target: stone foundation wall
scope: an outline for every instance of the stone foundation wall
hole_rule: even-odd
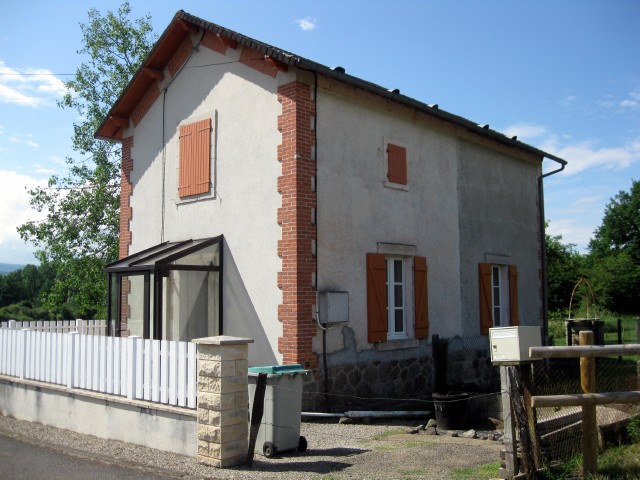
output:
[[[324,396],[325,378],[322,353],[318,359],[318,366],[311,381],[305,384],[303,399],[303,411],[325,411],[327,407],[326,397],[328,400],[328,409],[332,412],[342,412],[350,410],[398,410],[410,408],[427,410],[427,402],[432,390],[432,374],[431,349],[426,340],[418,342],[411,348],[383,350],[387,346],[358,351],[352,330],[348,327],[342,327],[345,349],[327,355],[328,396]]]

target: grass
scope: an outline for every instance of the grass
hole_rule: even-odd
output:
[[[598,474],[594,476],[590,476],[588,480],[640,480],[640,443],[629,444],[611,448],[606,450],[598,456]],[[559,480],[567,478],[578,478],[582,471],[582,459],[580,455],[559,466],[548,469],[544,472],[544,476],[545,480]]]
[[[622,340],[624,344],[637,343],[638,341],[636,334],[636,326],[637,316],[629,315],[618,315],[604,311],[600,311],[597,316],[605,322],[605,344],[618,344],[618,318],[621,322]],[[558,346],[562,346],[566,344],[566,332],[564,323],[567,318],[567,313],[562,311],[548,312],[549,321],[548,326],[551,339],[551,345]],[[578,318],[575,314],[571,318]]]
[[[476,480],[495,478],[500,468],[500,461],[495,463],[482,465],[477,467],[471,467],[455,468],[451,470],[451,478],[455,480]]]

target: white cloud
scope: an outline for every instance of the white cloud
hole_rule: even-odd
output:
[[[48,104],[53,104],[52,99],[60,97],[66,93],[66,89],[63,82],[55,76],[49,70],[28,68],[22,71],[6,66],[4,62],[0,59],[0,102],[24,106],[36,107]]]
[[[556,136],[549,136],[540,146],[541,149],[569,161],[564,175],[576,174],[591,169],[618,170],[627,168],[636,163],[640,162],[640,138],[625,145],[613,147],[600,147],[597,141],[590,140],[571,144],[563,144]]]
[[[527,142],[540,137],[543,135],[548,133],[546,128],[542,126],[530,123],[522,122],[509,127],[503,130],[504,135],[509,137],[518,136],[519,140]]]
[[[567,160],[568,164],[564,172],[565,175],[576,174],[583,171],[591,169],[622,170],[640,162],[640,138],[635,139],[626,144],[612,147],[602,147],[597,140],[588,140],[577,142],[572,142],[570,137],[549,132],[546,127],[530,123],[522,122],[503,129],[504,134],[510,137],[518,135],[519,139],[528,143],[542,150]]]
[[[607,95],[604,99],[598,102],[598,106],[607,109],[615,109],[619,113],[624,113],[626,112],[640,110],[640,87],[629,92],[626,97],[620,100],[611,95]]]
[[[317,21],[316,20],[309,17],[304,17],[306,18],[296,20],[295,23],[297,23],[301,30],[306,31],[314,30],[315,29],[317,25]]]
[[[30,146],[34,148],[38,148],[39,146],[39,144],[35,142],[30,140],[26,140],[25,143]]]
[[[36,186],[46,186],[47,180],[40,180],[24,175],[18,173],[14,171],[0,170],[0,206],[0,224],[2,227],[0,230],[0,252],[4,249],[7,243],[15,244],[21,241],[16,228],[24,223],[28,220],[38,220],[45,216],[30,209],[29,196],[27,192],[27,188],[32,188]]]
[[[569,107],[573,105],[578,98],[576,95],[567,95],[567,96],[563,98],[560,102],[561,105],[565,107]]]

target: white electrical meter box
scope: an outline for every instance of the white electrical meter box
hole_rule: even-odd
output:
[[[489,329],[491,360],[494,363],[513,363],[526,362],[530,361],[529,352],[529,347],[541,346],[541,334],[540,327],[536,326],[515,326],[511,327],[498,327]]]
[[[343,323],[349,321],[349,296],[348,292],[336,291],[325,291],[323,292],[319,292],[319,322],[323,324]]]

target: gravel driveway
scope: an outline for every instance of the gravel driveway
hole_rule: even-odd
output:
[[[195,459],[116,441],[102,439],[42,425],[0,416],[0,435],[9,436],[34,444],[61,450],[70,455],[98,460],[107,463],[131,466],[151,472],[155,470],[178,478],[191,479],[369,479],[442,479],[453,478],[451,469],[476,466],[497,462],[502,444],[488,440],[468,439],[405,433],[414,423],[389,422],[369,424],[339,424],[335,422],[302,422],[301,433],[308,439],[309,447],[305,453],[286,453],[270,460],[257,454],[252,468],[245,467],[224,469],[209,468],[198,464]]]

